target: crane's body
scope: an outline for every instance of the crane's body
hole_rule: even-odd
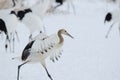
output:
[[[64,34],[70,36],[72,39],[73,37],[68,33],[67,32],[67,31],[63,29],[62,29],[57,32],[59,33],[49,36],[45,36],[44,38],[42,37],[41,39],[41,35],[38,35],[35,39],[28,43],[24,49],[22,54],[21,59],[23,62],[23,64],[19,65],[18,68],[18,73],[17,80],[19,80],[19,71],[21,66],[27,63],[36,62],[40,62],[45,69],[47,73],[49,78],[52,80],[53,80],[49,73],[48,72],[46,67],[46,63],[45,62],[46,58],[50,57],[50,60],[54,61],[55,59],[58,60],[59,55],[60,57],[61,52],[61,48],[63,45],[64,40],[62,36],[62,34]]]
[[[39,17],[33,13],[33,12],[29,7],[28,9],[24,9],[16,11],[12,11],[12,14],[15,14],[16,16],[19,20],[21,22],[24,24],[25,24],[26,28],[27,26],[30,31],[30,35],[29,38],[32,39],[32,35],[34,32],[38,32],[39,33],[44,32],[44,26],[43,21],[39,18],[41,17]]]
[[[56,53],[56,52],[61,53],[61,47],[63,44],[64,43],[59,44],[55,44],[58,43],[59,37],[58,39],[57,35],[53,35],[49,38],[48,36],[47,39],[43,39],[45,40],[41,39],[34,40],[30,43],[31,45],[31,49],[30,51],[31,55],[27,58],[28,57],[24,56],[24,54],[26,51],[26,49],[24,53],[23,51],[22,59],[23,61],[27,59],[29,61],[34,61],[35,59],[35,62],[37,58],[38,61],[42,61],[43,60],[44,61],[47,57],[51,55],[51,52],[53,54],[54,52],[54,56],[55,54],[57,58],[58,57]]]
[[[6,42],[7,40],[10,44],[11,41],[11,38],[15,38],[14,37],[15,32],[17,35],[16,30],[16,28],[19,22],[18,21],[18,20],[15,15],[14,15],[10,13],[11,9],[6,9],[8,10],[1,10],[0,13],[0,23],[1,21],[0,26],[3,26],[1,27],[0,27],[0,31],[5,33],[6,37]],[[6,49],[7,47],[7,41],[6,43]],[[11,48],[10,47],[10,49],[11,49]]]
[[[36,15],[32,13],[29,13],[26,15],[25,16],[21,22],[22,22],[29,28],[30,32],[30,33],[34,33],[36,31],[40,32],[40,31],[44,32],[44,25],[42,20]]]
[[[9,33],[13,32],[13,30],[14,32],[18,23],[18,20],[15,15],[11,14],[11,10],[13,9],[7,9],[5,10],[0,10],[0,19],[1,19],[5,22],[6,26],[7,29]]]

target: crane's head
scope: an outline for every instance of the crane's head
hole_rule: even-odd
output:
[[[60,29],[59,31],[60,33],[68,36],[72,38],[75,38],[69,34],[65,29]]]
[[[112,13],[108,12],[105,17],[104,24],[107,20],[109,23],[112,19]]]

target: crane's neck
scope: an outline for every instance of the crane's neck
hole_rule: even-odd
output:
[[[58,31],[59,43],[59,44],[63,44],[64,40],[63,35],[62,37],[61,31]]]

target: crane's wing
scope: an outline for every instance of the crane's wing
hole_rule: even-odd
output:
[[[23,51],[22,56],[22,60],[26,60],[29,55],[32,54],[30,55],[35,54],[33,55],[37,54],[36,55],[40,54],[42,56],[47,57],[45,58],[50,57],[50,61],[51,60],[54,62],[56,59],[57,61],[61,54],[61,48],[57,47],[59,40],[58,36],[56,35],[46,36],[43,34],[40,35],[40,34],[33,39],[35,40],[30,41],[26,46]]]
[[[59,39],[57,35],[58,34],[54,34],[52,35],[47,38],[46,38],[45,42],[44,42],[46,47],[49,49],[49,48],[53,48],[53,50],[51,50],[50,59],[51,60],[54,62],[56,61],[54,60],[58,60],[58,57],[59,59],[62,53],[62,51],[61,47],[57,47],[58,43],[59,43]]]
[[[30,54],[31,48],[33,44],[35,41],[34,39],[33,41],[29,42],[24,49],[22,54],[21,59],[24,61],[27,59]]]
[[[31,50],[33,50],[42,54],[47,54],[46,58],[47,57],[50,57],[50,61],[51,60],[54,62],[56,58],[57,61],[61,54],[62,49],[61,51],[61,47],[57,47],[59,40],[58,36],[56,34],[52,34],[54,35],[46,36],[41,38],[41,36],[39,35],[35,38],[35,42],[32,47]]]
[[[40,41],[45,38],[47,37],[47,35],[43,33],[42,33],[38,35],[33,38],[25,47],[22,53],[21,59],[24,61],[27,59],[30,54],[36,52],[36,51],[32,49],[33,45],[36,41],[36,40],[40,40]]]

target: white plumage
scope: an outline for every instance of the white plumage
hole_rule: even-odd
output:
[[[18,20],[15,15],[11,14],[11,9],[2,10],[0,11],[0,19],[1,19],[1,21],[3,21],[5,25],[4,26],[3,25],[0,25],[0,26],[3,26],[3,27],[0,27],[0,30],[3,32],[4,32],[7,37],[6,37],[6,41],[8,41],[9,43],[10,44],[12,38],[14,39],[14,34],[18,32],[16,32],[16,28],[18,24]],[[2,28],[4,28],[4,30],[1,30]],[[7,48],[7,43],[6,43],[6,48]],[[11,50],[11,47],[10,47],[10,50]],[[13,51],[14,51],[14,48]],[[2,23],[1,24],[2,24]],[[5,29],[6,29],[6,30]],[[14,42],[13,42],[14,43]],[[10,46],[10,45],[9,45]]]
[[[35,15],[31,9],[30,8],[26,9],[21,9],[19,10],[18,8],[16,12],[16,8],[13,12],[13,14],[15,14],[17,18],[18,18],[21,23],[25,24],[26,28],[27,26],[30,31],[30,35],[29,38],[32,39],[32,35],[34,32],[38,32],[39,33],[44,32],[44,27],[45,29],[43,22],[39,16]]]
[[[18,23],[18,20],[15,15],[14,15],[10,13],[12,11],[10,10],[1,10],[0,13],[0,17],[3,21],[4,20],[5,23],[8,31],[10,33],[14,31],[15,31],[16,27]]]
[[[27,26],[30,31],[30,38],[33,38],[32,34],[35,32],[36,32],[40,33],[45,31],[44,28],[44,24],[42,20],[36,15],[32,13],[28,13],[28,15],[27,13],[21,22],[23,22],[26,26],[26,28]]]
[[[62,36],[63,34],[68,36],[72,38],[73,38],[65,29],[61,29],[56,33],[58,34],[54,34],[49,36],[44,35],[45,34],[41,33],[42,34],[35,37],[32,41],[28,43],[24,49],[22,54],[21,59],[23,62],[23,64],[19,65],[18,68],[18,73],[17,80],[19,80],[19,71],[21,66],[27,63],[36,62],[40,62],[45,69],[49,78],[52,80],[53,80],[51,76],[48,72],[47,70],[45,61],[47,57],[48,58],[49,57],[53,62],[56,58],[57,61],[59,56],[60,57],[61,52],[61,48],[63,45],[64,40]],[[43,34],[43,36],[42,35]]]
[[[60,44],[58,44],[59,40],[58,36],[56,34],[54,35],[49,36],[51,37],[46,37],[42,39],[41,40],[41,36],[36,36],[38,37],[35,41],[31,48],[33,50],[30,50],[31,56],[30,54],[31,58],[30,56],[28,60],[32,59],[33,58],[33,60],[37,58],[35,57],[34,59],[33,56],[34,56],[36,52],[36,55],[39,55],[38,53],[42,53],[43,54],[39,54],[41,55],[40,59],[38,56],[38,58],[40,61],[46,58],[51,55],[51,59],[52,57],[52,55],[58,55],[61,51],[61,47],[63,44],[58,45]],[[56,57],[58,56],[53,56]]]

